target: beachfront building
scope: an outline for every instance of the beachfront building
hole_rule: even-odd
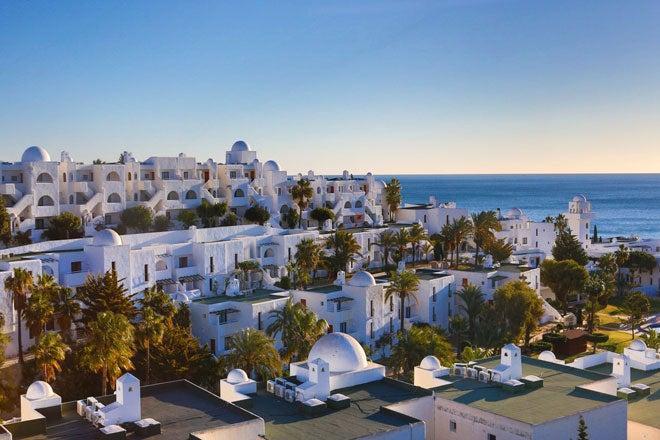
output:
[[[398,223],[411,224],[418,222],[426,229],[429,234],[441,233],[442,227],[462,217],[470,217],[467,209],[457,207],[456,202],[439,203],[434,196],[430,196],[427,204],[405,204],[398,209],[396,213],[396,220]]]
[[[495,231],[495,237],[498,239],[503,239],[513,247],[512,259],[520,263],[526,263],[533,267],[538,267],[547,256],[551,256],[551,252],[555,241],[556,235],[555,228],[553,223],[531,221],[521,208],[512,208],[502,214],[499,208],[497,212],[502,231]]]
[[[466,266],[459,269],[450,268],[445,271],[454,276],[458,289],[469,285],[473,285],[481,288],[486,300],[490,300],[496,289],[511,281],[523,280],[538,293],[540,293],[540,268],[519,264],[504,263],[496,267],[494,265],[484,264],[483,267],[470,267]]]
[[[591,204],[587,199],[585,195],[581,194],[574,196],[568,205],[568,211],[563,215],[566,217],[567,223],[573,235],[575,235],[586,250],[589,250],[591,243],[591,230],[595,216],[591,209]]]
[[[279,226],[282,214],[291,209],[299,209],[291,195],[291,188],[302,178],[308,179],[313,190],[313,196],[302,215],[304,226],[319,226],[308,215],[315,207],[327,207],[333,210],[335,217],[334,227],[353,227],[383,225],[382,192],[385,184],[370,173],[363,177],[354,176],[345,170],[340,177],[316,176],[312,170],[305,175],[291,176],[281,170],[275,161],[260,162],[255,151],[244,141],[236,141],[226,155],[226,163],[222,164],[210,159],[203,163],[182,153],[175,157],[154,156],[140,162],[127,152],[122,153],[119,162],[86,164],[76,162],[64,151],[57,161],[43,148],[35,146],[27,148],[19,161],[0,163],[0,192],[11,218],[12,231],[30,232],[33,241],[38,241],[49,223],[49,219],[63,212],[70,212],[81,218],[88,235],[98,228],[118,225],[122,210],[138,205],[147,207],[156,215],[163,215],[174,221],[182,210],[195,209],[204,199],[211,203],[226,202],[230,210],[240,216],[251,206],[256,204],[266,207],[271,213],[271,225]]]

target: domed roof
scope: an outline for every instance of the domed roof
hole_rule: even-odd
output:
[[[227,379],[226,379],[228,383],[233,384],[237,384],[242,383],[248,380],[249,380],[249,378],[245,371],[241,369],[234,369],[229,372]]]
[[[263,168],[264,171],[280,171],[279,165],[274,161],[272,160],[268,160],[270,161],[265,162]]]
[[[27,148],[23,154],[21,161],[24,162],[47,162],[51,161],[49,153],[43,148],[38,146],[32,146]]]
[[[440,362],[438,358],[432,355],[427,355],[421,362],[419,366],[424,369],[429,370],[437,370],[441,368],[442,367]]]
[[[26,394],[26,398],[30,400],[35,400],[47,397],[52,396],[54,393],[51,386],[47,382],[41,381],[34,381],[28,388]]]
[[[506,213],[506,217],[509,218],[521,218],[524,214],[523,210],[519,208],[513,208],[509,209]]]
[[[540,353],[538,357],[539,360],[550,362],[555,362],[556,358],[555,354],[552,351],[546,350]]]
[[[242,140],[237,140],[232,146],[231,151],[233,152],[246,151],[250,151],[250,147],[249,146],[246,142]]]
[[[115,231],[111,229],[103,229],[96,234],[93,239],[93,246],[113,246],[122,244],[122,240],[119,234]]]
[[[647,347],[647,346],[644,341],[643,341],[639,339],[635,339],[630,343],[628,347],[630,350],[639,351],[646,351]]]
[[[582,194],[578,194],[573,197],[572,201],[577,202],[587,202],[587,200],[586,196]]]
[[[309,361],[319,358],[327,362],[331,373],[338,373],[358,370],[368,366],[368,362],[364,350],[354,338],[344,333],[331,333],[323,336],[315,343],[310,352],[308,358]]]
[[[364,271],[359,271],[348,281],[348,285],[356,287],[367,287],[371,286],[376,285],[375,279],[371,273]]]

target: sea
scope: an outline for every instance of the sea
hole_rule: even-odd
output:
[[[584,194],[591,203],[596,216],[594,223],[600,236],[638,236],[642,238],[660,238],[660,174],[555,174],[533,175],[396,175],[402,186],[402,194],[405,203],[425,203],[432,194],[440,202],[454,201],[458,207],[466,208],[471,212],[500,209],[504,212],[513,206],[522,209],[530,219],[539,221],[550,215],[554,216],[567,210],[569,201],[575,194]],[[392,176],[388,175],[377,177],[388,182]]]

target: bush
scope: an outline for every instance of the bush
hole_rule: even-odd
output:
[[[286,290],[291,289],[291,279],[287,276],[282,276],[280,280],[274,284],[278,287]]]
[[[138,205],[124,210],[121,214],[120,217],[121,222],[127,230],[134,230],[138,232],[148,232],[151,228],[153,221],[153,215],[150,209],[144,206]]]
[[[169,230],[171,224],[169,219],[164,215],[159,215],[154,218],[153,227],[155,231],[160,232],[166,231]]]
[[[178,213],[177,220],[182,223],[182,224],[186,229],[197,224],[197,215],[195,211],[189,210],[185,210]]]
[[[42,238],[50,240],[57,240],[79,238],[83,236],[84,232],[82,227],[82,223],[79,217],[69,212],[64,212],[61,214],[50,218],[48,227],[42,234]]]
[[[618,347],[616,343],[607,343],[603,344],[599,344],[599,348],[604,350],[613,352],[617,352]]]
[[[590,334],[586,335],[587,340],[591,342],[599,344],[607,342],[609,339],[609,335],[608,335],[604,333],[595,333],[597,332]]]
[[[221,226],[234,226],[238,224],[238,218],[236,214],[232,212],[230,212],[222,219],[221,224]]]
[[[258,205],[254,205],[247,209],[244,215],[245,219],[252,223],[256,223],[260,225],[264,225],[270,218],[270,214],[267,208],[262,207]]]
[[[543,341],[550,343],[562,343],[566,341],[566,336],[556,333],[550,332],[549,333],[545,333],[542,337]]]
[[[535,341],[537,342],[533,342],[529,345],[531,352],[535,353],[539,353],[543,351],[551,351],[553,347],[551,343],[550,342],[542,341]]]
[[[334,220],[334,212],[330,209],[326,207],[319,207],[312,210],[310,214],[310,218],[311,218],[319,223],[319,226],[323,226],[323,223],[327,220]]]

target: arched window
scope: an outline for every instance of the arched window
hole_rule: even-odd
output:
[[[66,182],[67,180],[67,174],[65,173],[63,173],[63,182]]]
[[[274,252],[272,248],[267,248],[264,254],[264,258],[269,258],[274,257]]]
[[[132,174],[129,172],[127,175],[129,181],[133,180],[132,179]]]
[[[363,205],[362,201],[358,200],[355,204],[356,209],[357,208],[361,208]]]
[[[167,200],[179,200],[179,196],[177,192],[173,191],[170,191],[167,196]]]
[[[346,203],[345,201],[344,208],[346,208],[350,209],[352,206],[350,201],[347,201]]]
[[[108,196],[107,201],[109,203],[121,203],[121,198],[118,193],[113,193]]]
[[[74,204],[74,195],[70,195],[69,198],[69,204]]]
[[[38,175],[37,180],[38,183],[52,183],[53,181],[52,177],[50,174],[46,173],[42,173]]]
[[[243,190],[239,188],[234,193],[234,197],[238,198],[243,197],[245,197],[244,191]]]
[[[287,213],[289,211],[289,207],[286,205],[282,205],[280,209],[280,213],[283,214]]]
[[[106,179],[108,181],[120,181],[120,177],[118,173],[114,171],[111,172],[107,174]]]
[[[190,190],[186,192],[185,198],[188,200],[193,199],[197,199],[197,195],[194,190]]]
[[[38,206],[54,206],[54,202],[52,198],[50,196],[44,195],[46,196],[42,196],[38,201]]]

